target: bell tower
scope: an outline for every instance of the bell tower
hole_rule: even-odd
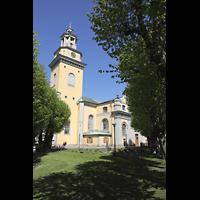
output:
[[[78,40],[76,35],[73,34],[73,29],[71,27],[71,23],[70,21],[70,25],[68,29],[66,29],[67,33],[63,33],[61,37],[61,47],[68,46],[74,49],[78,48],[77,47],[77,40]]]
[[[51,69],[51,79],[50,86],[54,88],[57,92],[59,98],[68,104],[71,110],[70,125],[66,128],[59,134],[56,134],[55,140],[54,144],[63,144],[63,142],[67,142],[67,144],[78,144],[78,126],[77,128],[78,120],[78,106],[76,102],[78,99],[82,97],[83,72],[83,70],[87,64],[80,62],[83,56],[81,52],[77,50],[77,40],[78,42],[77,36],[73,34],[73,30],[70,23],[69,28],[60,36],[61,40],[61,45],[54,53],[54,60],[48,65]]]

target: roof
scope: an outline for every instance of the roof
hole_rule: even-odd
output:
[[[62,38],[65,36],[72,36],[76,38],[76,40],[78,40],[77,36],[72,33],[67,32],[66,34],[65,32],[59,37]]]
[[[108,135],[112,136],[112,133],[108,132],[104,132],[100,130],[93,130],[90,132],[85,132],[84,131],[83,136],[96,135]]]
[[[91,103],[96,104],[102,103],[103,102],[92,98],[91,98],[83,96],[77,101],[77,103],[81,101],[87,102]]]
[[[109,100],[105,101],[102,101],[91,98],[84,96],[83,96],[76,102],[79,103],[81,101],[91,103],[96,105],[108,103],[112,101],[114,101],[114,99]],[[120,98],[122,100],[126,97],[124,95]]]

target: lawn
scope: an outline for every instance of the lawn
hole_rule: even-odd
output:
[[[144,199],[155,199],[157,200],[166,199],[166,164],[164,160],[153,157],[150,153],[150,150],[147,146],[142,148],[137,148],[140,154],[120,152],[115,156],[109,153],[105,153],[99,154],[99,150],[94,150],[97,151],[93,154],[93,150],[90,151],[89,150],[84,153],[74,152],[78,150],[66,150],[48,153],[41,158],[41,165],[34,168],[33,171],[33,199],[46,199],[44,200],[55,199],[65,200],[72,199],[90,200],[103,199],[131,199],[135,200]]]

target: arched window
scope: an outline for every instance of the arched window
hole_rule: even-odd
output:
[[[68,76],[68,86],[75,87],[75,75],[73,73],[69,73]]]
[[[91,132],[93,129],[93,119],[94,119],[93,115],[89,115],[88,120],[88,132]]]
[[[54,87],[56,83],[56,72],[53,77],[53,86],[51,87]]]
[[[126,110],[125,105],[122,105],[122,110],[126,111],[124,110]]]
[[[122,136],[126,136],[126,125],[124,123],[122,126]]]
[[[103,121],[103,132],[108,132],[109,131],[108,120],[106,119],[101,120]]]

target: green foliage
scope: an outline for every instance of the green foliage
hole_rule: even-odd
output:
[[[41,150],[47,149],[50,145],[54,133],[58,133],[63,129],[65,125],[69,123],[69,118],[71,114],[69,107],[66,103],[58,99],[55,89],[51,88],[47,80],[46,74],[44,71],[44,66],[39,63],[37,57],[39,53],[39,48],[38,50],[39,42],[34,38],[38,35],[33,32],[33,141],[36,136],[42,136],[42,132],[46,133],[45,134],[45,138],[44,142],[40,144],[40,148],[37,148]]]
[[[163,40],[159,43],[164,43],[165,33],[163,34],[165,27],[165,0],[153,0],[149,1],[137,0],[92,0],[93,3],[96,4],[93,8],[94,12],[88,13],[87,15],[92,24],[91,28],[95,33],[96,37],[93,38],[111,57],[118,58],[123,51],[124,47],[130,45],[134,45],[135,41],[139,36],[143,38],[147,44],[151,49],[154,49],[153,41],[158,40]],[[151,29],[156,29],[156,33]]]
[[[124,92],[128,101],[129,109],[132,113],[132,118],[131,125],[137,130],[141,131],[142,134],[149,137],[155,141],[156,137],[161,137],[165,134],[166,108],[165,110],[166,102],[166,27],[166,0],[91,0],[95,5],[93,8],[93,12],[87,14],[92,24],[91,28],[95,33],[96,36],[93,38],[112,58],[116,58],[119,62],[118,66],[109,65],[118,73],[110,78],[113,78],[116,76],[121,78],[121,82],[126,82],[127,86]],[[100,73],[105,72],[100,69]]]
[[[48,91],[49,86],[47,82],[47,77],[44,75],[46,75],[44,71],[44,66],[39,63],[37,57],[39,53],[39,49],[37,48],[39,45],[39,41],[37,41],[35,37],[38,35],[34,33],[36,32],[33,32],[33,138],[38,135],[45,126],[47,122],[48,118],[51,114],[52,113],[50,109],[48,107],[48,103],[47,99]]]
[[[44,127],[45,137],[44,145],[50,147],[51,145],[52,138],[54,133],[59,133],[62,129],[63,131],[64,125],[70,124],[69,118],[71,114],[70,109],[66,103],[61,100],[58,99],[55,89],[49,87],[47,99],[49,104],[49,107],[48,107],[52,112],[52,113],[48,118],[48,123],[46,127]]]

